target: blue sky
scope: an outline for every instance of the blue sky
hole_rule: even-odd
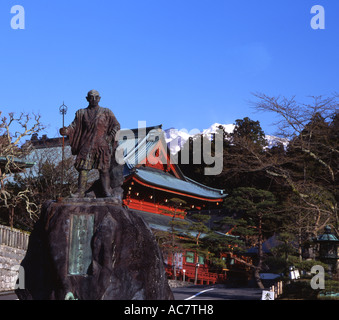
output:
[[[311,95],[327,95],[339,90],[338,82],[339,66],[339,1],[281,0],[239,0],[235,1],[217,0],[47,0],[0,0],[0,33],[1,45],[0,56],[1,112],[39,112],[49,137],[57,137],[62,120],[58,107],[64,102],[69,107],[64,123],[69,124],[73,119],[76,110],[87,106],[85,96],[90,89],[97,89],[102,96],[101,105],[112,110],[124,128],[136,128],[139,121],[146,121],[149,126],[163,124],[163,128],[205,129],[215,122],[227,124],[246,116],[259,121],[267,134],[274,134],[271,115],[254,113],[249,103],[252,92],[261,92],[271,95],[295,96],[303,102]],[[317,4],[325,7],[325,30],[313,30],[310,25],[311,17],[311,7]],[[25,30],[11,30],[10,22],[13,15],[9,11],[13,5],[22,5],[25,10]]]

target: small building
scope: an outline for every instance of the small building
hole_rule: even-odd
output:
[[[35,163],[33,162],[26,161],[15,157],[12,157],[0,156],[0,172],[3,173],[10,173],[8,174],[23,172],[25,169],[33,167]]]

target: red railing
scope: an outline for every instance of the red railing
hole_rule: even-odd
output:
[[[184,210],[169,207],[169,206],[159,204],[132,198],[125,198],[127,199],[123,199],[123,204],[127,206],[130,210],[131,209],[142,211],[164,215],[171,216],[171,217],[175,214],[177,219],[178,218],[184,218],[186,214]],[[165,212],[170,210],[174,211],[171,213],[166,213],[168,212]]]
[[[197,284],[210,284],[221,283],[225,281],[226,279],[226,275],[224,274],[206,271],[200,270],[198,268],[197,280]],[[189,268],[184,271],[183,273],[183,270],[177,270],[177,279],[182,281],[185,280],[186,282],[190,282],[194,283],[195,275],[195,269]],[[174,272],[172,266],[168,266],[167,268],[166,266],[166,273],[169,279],[173,279],[174,277]]]

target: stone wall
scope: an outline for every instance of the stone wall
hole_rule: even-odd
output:
[[[0,225],[0,291],[9,291],[14,290],[16,281],[18,277],[19,268],[20,264],[26,253],[28,242],[29,235],[19,230]]]
[[[24,258],[26,251],[22,249],[13,248],[5,245],[0,245],[0,291],[9,291],[14,290],[15,284],[18,277],[18,272],[21,261]]]

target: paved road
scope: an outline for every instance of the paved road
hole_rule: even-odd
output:
[[[0,293],[0,300],[17,300],[17,298],[16,294],[15,294],[11,292],[6,293],[8,292],[4,293]]]
[[[214,286],[193,286],[181,288],[173,288],[172,291],[176,300],[261,300],[262,291],[261,289],[251,288],[229,288],[222,285],[216,285]]]
[[[173,288],[172,291],[174,295],[175,300],[234,300],[260,300],[262,290],[253,288],[228,288],[219,284],[214,286],[193,286],[181,288]],[[0,294],[0,300],[17,300],[17,296],[12,293],[7,294]]]

